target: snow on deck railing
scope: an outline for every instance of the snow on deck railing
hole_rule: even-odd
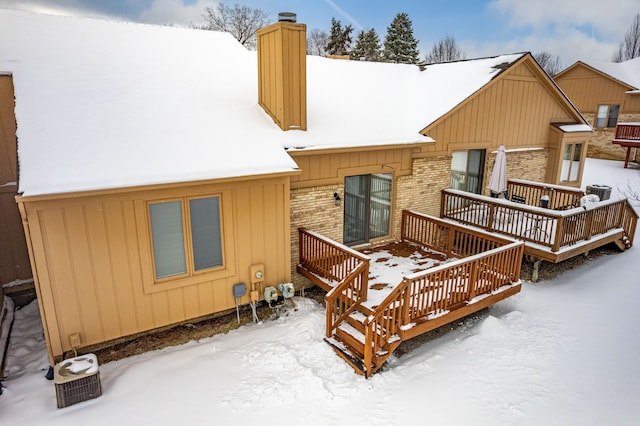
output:
[[[575,244],[580,241],[590,239],[594,236],[604,234],[612,229],[623,228],[624,207],[628,203],[626,199],[618,200],[613,199],[588,204],[584,207],[577,207],[566,210],[558,211],[459,191],[447,189],[442,191],[441,216],[466,224],[513,237],[517,239],[547,247],[556,252],[562,247]]]
[[[634,122],[627,123],[618,123],[616,127],[615,140],[620,141],[640,141],[640,123]]]
[[[301,266],[319,277],[329,278],[339,282],[325,296],[327,309],[326,322],[326,337],[331,337],[333,331],[359,304],[367,299],[369,266],[370,258],[346,246],[314,232],[299,227],[299,260]]]
[[[452,241],[454,233],[458,233],[456,239],[466,241],[467,250],[478,250],[471,255],[421,272],[406,276],[373,311],[365,322],[364,364],[367,376],[371,371],[373,355],[385,349],[390,338],[408,327],[419,318],[433,318],[459,307],[480,295],[490,293],[505,285],[512,285],[519,280],[524,244],[483,232],[462,227],[458,224],[412,211],[403,212],[403,240],[406,236],[407,226],[420,234],[422,238],[412,238],[425,244],[424,238],[429,238],[434,226],[444,231],[436,237],[445,236]]]

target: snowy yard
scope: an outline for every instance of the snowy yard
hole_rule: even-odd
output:
[[[640,330],[640,288],[638,278],[640,259],[640,236],[636,235],[635,247],[623,253],[600,257],[552,280],[536,283],[524,282],[521,293],[495,305],[476,321],[468,320],[454,330],[428,342],[401,357],[393,356],[385,369],[367,380],[357,374],[323,341],[325,322],[324,309],[313,301],[296,297],[297,309],[275,320],[247,326],[223,335],[101,365],[102,397],[57,410],[54,384],[44,379],[48,363],[36,304],[32,304],[16,312],[13,337],[9,349],[4,393],[0,397],[0,424],[46,425],[181,424],[356,424],[385,425],[412,422],[436,424],[497,424],[628,425],[640,423]],[[622,162],[587,160],[583,184],[610,184],[613,196],[628,183],[640,193],[639,169],[622,169]]]

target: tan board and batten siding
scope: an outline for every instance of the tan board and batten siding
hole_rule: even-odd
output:
[[[307,130],[306,100],[306,25],[286,22],[278,22],[258,31],[258,81],[259,103],[282,130]]]
[[[244,282],[247,286],[247,295],[239,300],[242,305],[248,303],[251,288],[250,267],[256,264],[264,264],[264,286],[290,281],[289,200],[289,176],[274,177],[237,182],[179,185],[139,191],[52,197],[23,197],[19,202],[27,223],[26,229],[35,262],[35,279],[44,327],[52,358],[57,358],[71,349],[70,336],[80,334],[80,346],[90,346],[234,308],[233,284]],[[221,195],[224,268],[220,270],[160,284],[154,284],[147,207],[147,202],[204,195]]]
[[[563,151],[563,143],[571,143],[577,138],[586,139],[584,132],[558,137],[557,130],[551,123],[582,123],[583,119],[577,112],[568,107],[566,100],[558,89],[542,82],[546,78],[534,63],[530,55],[525,57],[439,119],[427,126],[421,133],[434,139],[434,142],[388,148],[384,147],[317,151],[307,150],[289,152],[301,169],[301,174],[292,177],[292,189],[343,183],[344,176],[371,173],[386,173],[393,172],[396,177],[411,175],[414,159],[445,156],[451,156],[453,151],[473,149],[485,149],[489,152],[496,150],[502,144],[510,150],[519,149],[546,149],[550,154],[546,177],[550,183],[559,183],[560,155]]]
[[[15,202],[15,197],[17,192],[16,121],[14,111],[14,94],[12,77],[8,75],[0,75],[0,242],[0,285],[17,280],[25,280],[32,277],[28,252],[19,211]]]
[[[500,77],[493,80],[468,99],[457,106],[449,113],[425,128],[422,132],[436,140],[435,144],[425,147],[430,153],[450,155],[452,151],[479,148],[496,149],[502,144],[509,149],[528,148],[554,148],[549,139],[550,127],[552,123],[580,123],[582,118],[576,113],[572,113],[564,104],[561,93],[542,83],[543,77],[533,63],[531,57],[528,55],[502,73]]]
[[[289,153],[296,162],[302,173],[291,177],[291,187],[295,189],[326,185],[343,184],[345,176],[350,176],[373,173],[388,173],[393,172],[395,176],[403,176],[410,175],[412,171],[413,153],[420,149],[412,145],[402,146],[384,147],[385,146],[361,148],[324,150],[314,151],[310,150],[290,151]]]
[[[630,95],[626,93],[634,88],[624,83],[616,80],[588,66],[578,62],[568,69],[559,74],[555,78],[556,82],[569,97],[579,110],[584,113],[596,114],[599,105],[620,105],[620,114],[633,113],[640,113],[640,95]]]

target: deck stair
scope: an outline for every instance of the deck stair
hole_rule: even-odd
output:
[[[345,321],[338,325],[335,330],[333,336],[325,338],[325,341],[332,346],[336,353],[351,365],[359,374],[367,376],[374,373],[379,370],[402,342],[402,338],[397,334],[393,334],[389,338],[385,338],[386,330],[383,328],[375,332],[382,341],[381,347],[373,352],[370,366],[366,367],[364,363],[365,356],[366,328],[365,324],[369,316],[364,311],[366,308],[359,306],[357,310],[350,314]]]
[[[400,283],[392,287],[382,300],[368,301],[369,257],[304,228],[299,229],[300,261],[297,271],[328,292],[325,298],[327,311],[325,341],[358,373],[368,377],[380,369],[403,341],[442,326],[493,304],[520,291],[520,268],[524,247],[523,243],[462,227],[451,222],[404,210],[402,218],[402,240],[445,253],[453,261],[405,276]]]

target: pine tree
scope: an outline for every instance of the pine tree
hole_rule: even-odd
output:
[[[355,60],[380,61],[381,57],[380,41],[375,29],[372,28],[367,31],[362,30],[358,35],[355,46],[350,55],[350,59]]]
[[[389,62],[406,63],[414,64],[418,63],[419,53],[417,46],[418,42],[414,35],[411,21],[406,13],[399,13],[394,19],[387,29],[387,34],[384,43],[384,48],[383,55],[385,60]]]
[[[332,17],[329,39],[326,49],[328,55],[348,55],[350,51],[352,40],[351,34],[354,29],[349,25],[343,28],[340,21]]]

